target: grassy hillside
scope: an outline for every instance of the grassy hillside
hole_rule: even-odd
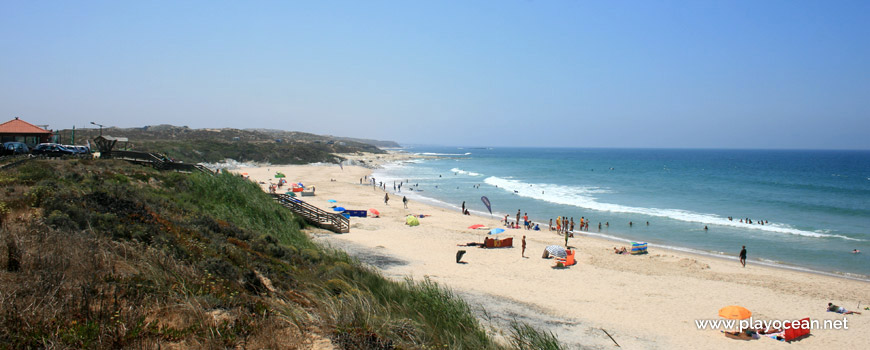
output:
[[[332,154],[361,152],[384,153],[381,149],[365,140],[352,140],[304,133],[269,130],[211,129],[196,129],[167,125],[158,125],[139,128],[106,128],[102,130],[105,135],[128,138],[134,150],[164,153],[176,159],[191,163],[206,162],[214,163],[229,158],[239,161],[269,162],[275,164],[304,164],[316,162],[337,162],[342,159]],[[77,129],[74,136],[77,144],[83,144],[99,135],[99,131],[94,129]],[[73,143],[73,130],[60,130],[58,134],[62,143]],[[383,144],[383,141],[370,141],[375,144]]]
[[[554,336],[517,324],[509,336],[513,344],[498,344],[488,335],[464,302],[431,281],[390,281],[339,252],[322,250],[300,230],[305,223],[275,203],[254,184],[226,173],[215,176],[158,172],[152,169],[109,160],[34,160],[0,173],[0,216],[2,223],[0,251],[0,348],[154,348],[165,346],[187,348],[251,348],[296,349],[331,343],[336,349],[533,349],[560,348]]]

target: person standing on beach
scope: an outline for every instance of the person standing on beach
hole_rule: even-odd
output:
[[[530,229],[529,221],[527,213],[524,213],[523,218],[524,228],[528,230],[529,229]]]
[[[524,253],[526,249],[526,237],[525,234],[522,238],[522,251],[521,255],[524,259],[525,258]]]
[[[464,213],[465,213],[466,206],[466,202],[464,200],[462,203],[462,207],[461,212]]]
[[[516,215],[516,225],[519,226],[520,221],[521,211],[519,208],[518,211]]]
[[[565,247],[567,251],[568,248],[568,243],[569,235],[567,231],[565,231]]]
[[[739,254],[739,260],[743,267],[745,268],[746,261],[746,257],[747,253],[745,245],[741,247],[743,248],[742,249]]]
[[[388,205],[389,198],[388,193],[385,193],[385,195],[384,199],[385,205]]]
[[[408,201],[407,197],[405,196],[403,196],[403,204],[405,209],[409,208],[408,207],[407,205]]]

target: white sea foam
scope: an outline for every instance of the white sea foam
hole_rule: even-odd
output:
[[[471,152],[467,152],[463,154],[459,154],[441,153],[424,152],[422,153],[414,153],[420,155],[439,156],[465,156],[473,154]]]
[[[859,241],[863,240],[840,235],[800,230],[785,225],[773,223],[765,225],[745,224],[738,221],[732,221],[714,214],[700,213],[678,209],[667,209],[634,207],[615,204],[598,202],[593,194],[608,193],[607,189],[590,186],[567,186],[551,184],[530,184],[518,180],[496,177],[487,177],[484,182],[520,196],[560,204],[607,212],[637,214],[659,217],[663,217],[686,222],[695,222],[710,225],[726,226],[733,227],[819,238],[838,238],[848,240]]]
[[[449,170],[457,174],[472,176],[475,177],[483,175],[478,173],[466,171],[458,168],[453,168]]]
[[[223,162],[213,163],[200,163],[203,165],[212,170],[219,170],[223,169],[230,170],[235,170],[241,168],[257,167],[261,167],[270,166],[271,164],[267,162],[240,162],[233,159],[226,158]]]

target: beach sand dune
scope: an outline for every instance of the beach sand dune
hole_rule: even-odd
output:
[[[352,218],[350,234],[334,234],[318,229],[308,231],[318,242],[341,249],[378,268],[389,278],[428,278],[453,289],[478,310],[485,308],[490,318],[484,322],[503,329],[513,318],[555,332],[566,344],[591,348],[613,348],[614,344],[601,329],[606,330],[625,349],[711,349],[749,347],[753,349],[791,347],[805,349],[870,348],[870,314],[847,316],[849,330],[812,330],[812,336],[789,345],[767,338],[746,342],[725,338],[719,330],[697,330],[696,320],[717,320],[720,307],[740,304],[753,312],[753,318],[762,320],[843,319],[843,315],[826,312],[827,303],[832,302],[850,309],[870,305],[870,282],[754,265],[751,260],[745,269],[734,258],[722,259],[651,247],[650,254],[639,256],[615,255],[612,248],[624,244],[580,234],[569,241],[577,250],[577,265],[564,269],[552,269],[553,261],[540,258],[546,245],[564,244],[564,238],[549,231],[508,230],[501,236],[514,237],[514,248],[490,249],[456,246],[462,243],[483,241],[487,231],[467,229],[472,224],[501,227],[498,218],[461,215],[457,209],[435,207],[411,201],[407,210],[402,207],[401,194],[392,195],[389,205],[383,204],[384,192],[369,185],[360,185],[359,180],[370,173],[371,169],[357,166],[305,165],[237,169],[239,173],[246,172],[266,189],[277,170],[286,174],[288,180],[316,186],[316,196],[303,199],[326,210],[333,205],[328,198],[348,209],[378,209],[381,218]],[[376,157],[361,155],[368,166],[401,159],[401,154]],[[404,217],[409,214],[427,214],[416,227],[406,226]],[[521,258],[520,241],[523,234],[527,236],[526,258]],[[458,249],[466,250],[462,265],[454,262]]]

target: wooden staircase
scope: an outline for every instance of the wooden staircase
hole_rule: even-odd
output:
[[[338,233],[348,233],[350,229],[349,219],[340,214],[330,213],[305,202],[285,194],[272,194],[273,198],[283,206],[287,208],[296,214],[304,218],[310,224]]]

